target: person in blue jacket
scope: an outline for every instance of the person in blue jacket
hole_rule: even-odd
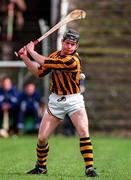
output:
[[[0,91],[0,122],[1,128],[7,128],[6,130],[9,132],[15,133],[16,131],[17,118],[18,108],[18,96],[19,92],[15,86],[13,84],[12,79],[13,78],[5,76],[7,77],[3,77],[1,84]],[[8,118],[8,122],[6,122],[6,126],[9,126],[7,127],[3,127],[5,123],[4,121],[7,121]],[[6,120],[4,120],[4,117],[6,113]]]
[[[39,127],[40,119],[39,115],[39,111],[41,106],[41,101],[40,92],[36,89],[36,85],[34,83],[30,82],[29,82],[25,84],[24,87],[23,91],[20,93],[19,98],[19,108],[18,125],[18,130],[19,132],[23,132],[24,130],[25,125],[25,121],[27,116],[32,118],[34,122],[33,125],[34,123],[34,128],[31,130],[37,130]]]

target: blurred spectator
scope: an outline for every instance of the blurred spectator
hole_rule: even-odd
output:
[[[0,51],[1,57],[0,59],[7,60],[15,60],[18,58],[14,55],[14,51],[17,51],[28,42],[32,40],[35,40],[41,36],[41,28],[43,28],[44,27],[40,27],[39,20],[41,19],[46,22],[44,23],[49,26],[50,26],[50,22],[51,18],[50,19],[51,9],[51,1],[46,1],[46,4],[44,1],[40,0],[0,0],[0,40],[4,41],[3,42],[1,46],[0,44]],[[35,47],[37,49],[39,53],[42,53],[42,44],[38,44],[40,45]],[[13,29],[13,31],[11,34],[11,29]],[[9,32],[6,32],[8,28]]]
[[[19,31],[22,30],[22,29],[24,25],[24,20],[23,13],[26,9],[26,5],[24,0],[1,0],[0,3],[1,8],[0,9],[0,18],[1,34],[0,39],[4,41],[6,40],[8,41],[13,40],[14,35],[16,35],[18,30]]]
[[[26,128],[26,121],[28,121],[27,117],[30,117],[32,120],[33,127],[29,130],[32,131],[36,131],[39,127],[40,119],[39,112],[41,105],[41,99],[39,91],[36,89],[36,85],[33,83],[27,83],[26,85],[25,83],[24,90],[20,93],[19,98],[19,108],[18,125],[18,129],[19,133],[24,133],[24,131]]]
[[[26,5],[24,0],[0,0],[0,42],[1,40],[0,47],[0,59],[5,60],[10,60],[15,59],[14,51],[16,44],[20,41],[21,37],[22,30],[24,26],[24,18],[23,13],[26,9]]]
[[[0,120],[1,128],[5,129],[10,133],[15,133],[16,131],[17,118],[18,106],[18,91],[14,85],[13,86],[12,79],[9,77],[4,77],[2,80],[1,86],[0,89]]]
[[[45,21],[45,24],[49,25],[50,21],[50,12],[51,6],[50,1],[45,1],[47,2],[40,0],[25,0],[27,8],[26,9],[23,14],[24,18],[24,24],[21,35],[20,44],[16,47],[16,51],[17,51],[23,46],[29,42],[33,40],[35,40],[41,36],[41,30],[39,22],[40,18],[41,19]],[[41,53],[42,53],[42,44],[40,43],[39,45],[35,47],[38,52]]]
[[[64,135],[67,136],[74,136],[75,134],[75,129],[73,125],[69,116],[67,114],[64,119]]]

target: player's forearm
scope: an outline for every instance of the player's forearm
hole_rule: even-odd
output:
[[[22,56],[21,58],[22,58],[24,62],[27,67],[28,70],[36,77],[38,77],[38,69],[36,65],[26,56]]]
[[[36,62],[41,65],[45,63],[44,62],[46,58],[45,56],[39,54],[35,51],[34,50],[32,51],[28,51],[29,53]]]

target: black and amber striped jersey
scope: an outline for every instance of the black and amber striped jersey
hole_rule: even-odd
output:
[[[80,75],[81,67],[80,58],[78,54],[78,53],[75,52],[74,54],[70,55],[61,55],[61,51],[56,51],[50,55],[45,61],[44,64],[39,67],[38,66],[38,71],[39,77],[42,77],[51,72],[50,82],[51,84],[50,91],[55,93],[59,95],[66,95],[78,93],[80,92]]]

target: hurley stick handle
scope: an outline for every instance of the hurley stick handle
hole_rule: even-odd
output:
[[[55,25],[40,37],[36,40],[34,41],[34,45],[36,45],[47,37],[55,31],[57,30],[64,25],[70,22],[75,20],[84,19],[86,16],[86,12],[83,10],[78,9],[74,10],[66,16],[63,18]],[[18,57],[20,54],[16,52],[15,51],[15,55]]]
[[[17,57],[21,56],[23,54],[19,52],[17,52],[15,51],[14,53],[16,56]],[[34,43],[35,47],[39,42],[40,41],[36,40],[32,42]]]
[[[4,113],[3,116],[3,130],[4,128],[7,132],[9,129],[9,114],[8,110],[6,110],[2,113]]]

